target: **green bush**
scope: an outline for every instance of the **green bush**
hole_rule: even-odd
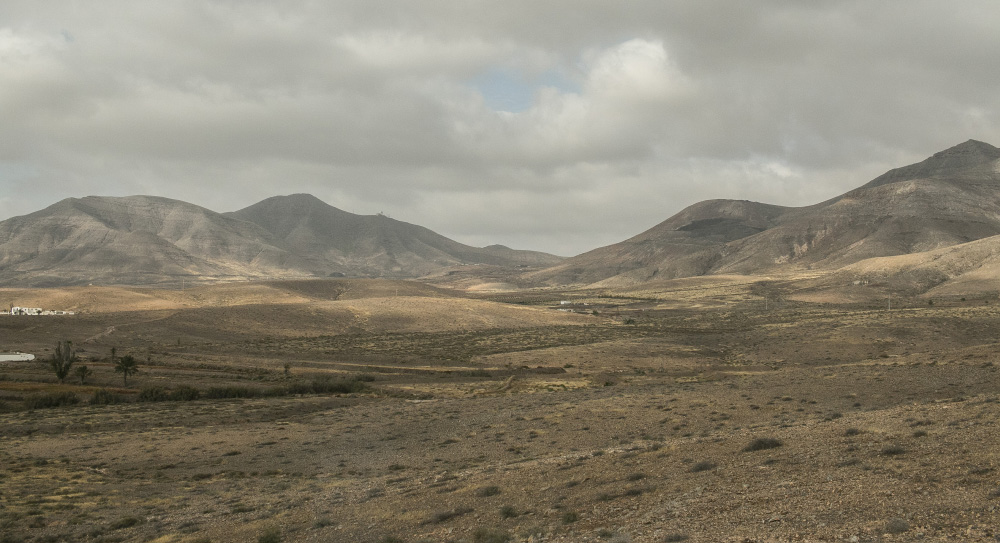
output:
[[[90,400],[90,405],[111,405],[123,403],[126,401],[124,396],[107,389],[98,389],[94,394]]]
[[[74,405],[79,403],[79,398],[73,392],[59,392],[57,393],[50,393],[42,395],[37,395],[29,396],[25,401],[26,406],[30,409],[50,408]]]

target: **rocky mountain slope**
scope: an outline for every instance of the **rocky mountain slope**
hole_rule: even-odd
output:
[[[744,201],[717,200],[697,203],[651,229],[625,241],[568,259],[553,267],[530,275],[534,280],[552,284],[627,284],[659,279],[723,273],[747,274],[766,273],[779,269],[836,269],[865,259],[930,251],[1000,234],[1000,150],[982,142],[970,140],[913,165],[895,169],[846,194],[812,206],[789,208]]]
[[[332,207],[307,194],[271,198],[237,212],[223,214],[177,200],[150,196],[69,198],[37,212],[0,222],[0,286],[39,286],[85,284],[147,284],[196,280],[238,279],[268,277],[363,276],[415,277],[450,266],[466,264],[489,264],[515,267],[551,265],[562,259],[542,253],[466,246],[421,227],[380,216],[358,216]]]
[[[436,271],[444,267],[470,263],[514,266],[521,265],[542,266],[551,265],[563,259],[545,253],[513,250],[499,246],[476,248],[459,243],[423,227],[403,222],[381,215],[357,215],[337,209],[308,194],[298,194],[270,198],[225,216],[255,224],[261,228],[284,249],[306,260],[316,273],[343,273],[347,275],[389,275],[415,277]]]

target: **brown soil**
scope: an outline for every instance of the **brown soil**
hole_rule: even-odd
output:
[[[374,296],[346,300],[329,285],[263,284],[276,299],[243,297],[251,305],[193,304],[191,294],[156,294],[158,301],[181,295],[188,306],[85,313],[71,317],[0,319],[1,348],[46,355],[57,339],[72,339],[93,372],[84,385],[72,377],[59,385],[44,362],[0,365],[0,531],[5,541],[281,541],[436,542],[560,541],[565,542],[996,541],[1000,519],[1000,373],[996,354],[1000,312],[996,302],[906,299],[891,313],[874,303],[824,304],[796,302],[775,294],[765,310],[759,284],[735,279],[665,285],[655,293],[521,293],[525,305],[431,294],[416,285],[410,296],[386,296],[387,284],[364,287]],[[141,373],[123,383],[106,358],[111,345],[139,357]],[[142,389],[171,393],[185,385],[202,391],[199,400],[136,402]],[[82,403],[63,407],[26,409],[27,402],[51,391],[75,393]],[[330,378],[361,384],[354,393],[312,392],[304,389]],[[251,390],[257,397],[207,400],[210,390]],[[117,405],[87,405],[99,388],[126,399]],[[584,315],[558,311],[550,299],[570,298]],[[229,286],[203,290],[202,300],[224,300]]]

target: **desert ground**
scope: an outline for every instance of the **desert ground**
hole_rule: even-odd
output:
[[[452,289],[413,282],[372,280],[275,281],[167,289],[108,287],[0,290],[0,304],[76,311],[72,316],[0,316],[0,350],[34,353],[37,361],[0,363],[0,542],[171,542],[557,542],[1000,541],[1000,302],[995,293],[933,297],[888,293],[858,285],[795,290],[793,280],[721,276],[584,290],[514,290],[497,279],[490,288]],[[47,361],[59,340],[69,340],[92,374],[58,381]],[[109,360],[112,347],[139,360],[139,373],[124,380]]]

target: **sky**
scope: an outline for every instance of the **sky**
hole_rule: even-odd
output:
[[[397,0],[263,1],[5,0],[0,5],[0,220],[36,211],[69,196],[149,194],[175,198],[225,213],[279,194],[310,193],[338,208],[358,214],[382,213],[478,247],[496,243],[568,256],[632,237],[702,199],[732,198],[792,206],[809,205],[848,191],[885,172],[973,138],[1000,146],[1000,9],[995,0],[932,1],[914,0],[801,2],[796,0],[477,1]]]

